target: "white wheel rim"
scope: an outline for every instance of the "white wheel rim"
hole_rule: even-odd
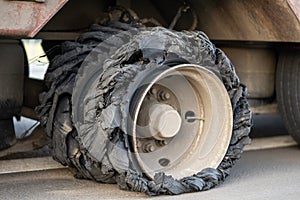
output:
[[[136,104],[136,111],[133,116],[133,149],[135,157],[140,168],[148,177],[153,178],[154,174],[161,171],[176,178],[180,178],[191,175],[207,167],[217,168],[223,159],[227,151],[232,133],[233,117],[230,99],[222,82],[216,75],[207,69],[198,65],[186,64],[171,67],[155,77],[143,92]],[[139,144],[138,121],[140,111],[147,94],[154,85],[159,83],[175,91],[177,98],[180,103],[180,113],[182,120],[182,125],[179,133],[175,135],[170,143],[159,149],[155,150],[151,147],[148,152],[142,152]],[[188,86],[192,91],[191,97],[182,96],[179,91],[187,90]],[[175,147],[183,151],[181,155],[172,155],[177,151]],[[174,84],[174,80],[181,81],[181,84]],[[188,106],[196,101],[198,105]],[[186,133],[192,132],[193,137]],[[188,116],[193,113],[198,116]],[[173,76],[177,78],[172,80]]]

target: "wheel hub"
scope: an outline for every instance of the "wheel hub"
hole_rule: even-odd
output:
[[[165,103],[160,103],[155,101],[149,102],[147,100],[147,103],[143,103],[144,107],[142,108],[143,112],[140,113],[140,121],[141,121],[145,122],[148,129],[149,130],[145,129],[142,131],[140,131],[140,137],[145,137],[147,138],[152,137],[158,140],[163,140],[174,137],[179,131],[182,121],[181,117],[177,110],[175,109],[171,106]]]

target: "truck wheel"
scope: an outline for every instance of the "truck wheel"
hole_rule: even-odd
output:
[[[299,80],[300,74],[300,51],[287,51],[289,52],[284,52],[280,54],[277,68],[276,81],[276,90],[279,110],[283,118],[284,124],[290,135],[295,139],[298,144],[300,144],[300,104],[299,106],[300,99],[299,94],[300,96],[300,78]]]
[[[251,115],[246,98],[246,87],[240,83],[232,65],[223,52],[215,47],[202,32],[175,32],[160,27],[137,29],[124,24],[107,27],[121,30],[128,29],[105,40],[98,41],[99,45],[92,50],[86,47],[94,43],[93,35],[102,35],[107,28],[99,27],[97,33],[89,33],[89,42],[68,43],[68,46],[86,46],[71,54],[65,53],[56,57],[53,61],[47,77],[54,77],[60,74],[65,78],[52,79],[49,83],[50,91],[44,94],[42,104],[38,109],[47,133],[52,139],[54,159],[77,170],[77,176],[107,183],[117,183],[123,189],[144,192],[150,195],[165,194],[177,194],[210,189],[222,181],[229,175],[229,171],[243,151],[243,147],[250,142],[248,135],[252,124]],[[77,62],[84,48],[90,50],[84,61]],[[70,50],[75,48],[65,48]]]
[[[0,119],[0,131],[1,129],[0,136],[0,150],[6,149],[7,148],[13,145],[17,142],[16,139],[14,127],[13,120],[13,118],[5,120]]]
[[[14,128],[13,117],[19,115],[20,113],[23,101],[24,69],[23,69],[25,58],[24,60],[25,51],[19,40],[4,40],[4,42],[0,42],[0,61],[1,59],[0,68],[0,131],[0,150],[5,149],[13,145],[17,142]]]

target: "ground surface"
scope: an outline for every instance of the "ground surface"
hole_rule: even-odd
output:
[[[242,158],[234,168],[230,177],[223,184],[209,191],[197,193],[174,196],[167,196],[153,197],[156,199],[212,199],[233,200],[237,199],[250,200],[266,199],[279,200],[283,199],[288,200],[300,199],[300,150],[296,147],[288,147],[286,148],[279,148],[264,150],[248,151],[244,153]],[[53,199],[57,200],[62,199],[124,199],[149,199],[149,197],[143,194],[119,190],[116,185],[109,185],[96,183],[92,181],[74,179],[72,173],[67,169],[58,169],[56,170],[51,170],[32,172],[4,174],[0,175],[0,199],[8,199],[12,200],[17,199]]]
[[[267,137],[254,139],[252,145],[248,146],[241,159],[234,167],[230,176],[224,183],[209,191],[197,193],[174,196],[165,196],[153,197],[153,199],[184,199],[188,200],[193,199],[217,200],[215,199],[230,200],[283,200],[295,200],[300,199],[300,149],[292,145],[296,145],[289,136],[280,136],[278,137]],[[80,200],[85,199],[136,199],[148,199],[152,198],[140,193],[124,191],[120,190],[117,185],[110,185],[102,184],[91,181],[75,179],[71,171],[67,168],[63,168],[49,157],[28,158],[25,153],[19,154],[11,154],[14,156],[8,156],[6,161],[4,155],[18,147],[15,146],[10,149],[0,152],[0,200],[12,200],[31,199],[36,200],[53,199],[57,200],[64,199]],[[259,136],[278,135],[273,133],[286,133],[279,121],[276,125],[269,117],[258,120],[262,123],[257,123],[253,129]],[[32,149],[30,143],[37,144],[33,141],[29,140],[23,142],[23,148],[17,148],[26,152],[26,148]],[[38,134],[32,139],[37,138],[39,132],[37,131],[32,135]],[[21,127],[19,132],[22,132],[27,128]],[[280,148],[278,146],[289,146],[291,147]],[[44,157],[50,154],[43,154]],[[22,159],[15,159],[19,156]]]

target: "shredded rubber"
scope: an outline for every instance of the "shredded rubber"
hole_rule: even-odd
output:
[[[127,24],[119,22],[111,22],[104,25],[93,25],[90,32],[85,33],[75,42],[66,42],[62,44],[60,53],[50,62],[50,66],[46,75],[46,82],[49,90],[41,95],[41,104],[37,109],[40,115],[41,123],[45,128],[47,134],[52,140],[53,158],[63,164],[75,170],[77,178],[89,179],[104,183],[117,183],[121,189],[145,193],[149,195],[160,195],[164,194],[173,195],[207,190],[214,187],[225,180],[233,166],[242,154],[244,146],[250,143],[249,134],[252,123],[252,117],[246,97],[247,93],[246,87],[240,82],[230,61],[222,51],[214,46],[203,32],[197,31],[189,31],[176,32],[161,27],[145,28],[137,23]],[[226,154],[217,169],[210,168],[204,169],[193,175],[177,180],[172,177],[161,172],[156,174],[152,181],[148,178],[135,167],[134,160],[130,148],[130,129],[127,123],[129,112],[129,100],[133,95],[134,89],[138,87],[144,77],[151,72],[166,66],[170,67],[184,63],[191,63],[201,65],[214,72],[223,82],[231,101],[233,113],[233,129],[231,141]]]

